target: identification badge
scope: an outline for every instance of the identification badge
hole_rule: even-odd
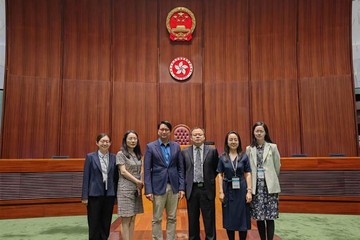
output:
[[[259,179],[264,179],[265,177],[265,169],[261,167],[257,169],[257,175]]]
[[[232,189],[240,189],[240,178],[237,177],[233,177],[232,180]]]

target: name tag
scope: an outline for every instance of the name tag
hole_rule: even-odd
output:
[[[237,177],[233,177],[232,180],[232,189],[240,189],[240,178]]]
[[[265,177],[265,169],[261,167],[257,169],[257,175],[259,179],[264,179]]]

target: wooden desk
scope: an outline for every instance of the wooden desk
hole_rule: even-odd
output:
[[[81,194],[84,159],[70,159],[0,159],[0,219],[9,218],[39,217],[50,216],[81,215],[86,214],[86,207],[80,203]],[[281,158],[282,165],[280,177],[282,192],[280,196],[280,212],[329,213],[360,214],[360,157],[307,157],[305,158]],[[152,209],[151,202],[144,198],[144,206],[146,212]],[[179,208],[186,208],[186,200],[181,200]],[[216,199],[216,209],[220,208],[220,202]]]

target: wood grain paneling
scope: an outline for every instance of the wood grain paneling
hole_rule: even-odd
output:
[[[57,154],[58,150],[58,136],[60,132],[59,124],[60,112],[60,103],[59,83],[58,79],[48,79],[32,77],[17,77],[8,77],[7,87],[5,99],[6,106],[4,107],[2,153],[2,158],[24,158],[29,157],[33,158],[41,156],[50,157]]]
[[[303,0],[299,1],[277,0],[223,0],[192,1],[140,0],[134,1],[118,0],[53,0],[7,0],[7,56],[1,156],[6,158],[49,157],[53,155],[67,155],[73,157],[83,157],[86,153],[95,149],[95,136],[100,132],[109,132],[113,139],[112,151],[116,152],[120,146],[122,136],[126,130],[133,128],[139,133],[142,145],[156,138],[156,125],[160,120],[167,119],[175,125],[181,123],[191,126],[203,126],[207,132],[207,140],[214,141],[221,153],[225,134],[231,129],[237,130],[241,135],[244,148],[250,141],[252,124],[260,119],[268,123],[272,138],[279,146],[281,156],[289,156],[294,153],[304,152],[311,156],[323,156],[338,152],[351,156],[358,155],[358,146],[351,62],[351,0]],[[195,14],[197,25],[191,42],[171,42],[166,27],[166,16],[172,9],[181,6],[187,7]],[[190,79],[184,82],[175,81],[169,74],[169,63],[178,56],[188,57],[194,65],[194,72]]]
[[[80,203],[80,197],[75,197],[80,191],[84,159],[74,159],[70,158],[65,160],[43,159],[4,159],[0,161],[0,219],[11,218],[57,216],[86,214],[85,206]],[[282,189],[280,196],[280,212],[286,212],[360,214],[360,190],[357,183],[359,182],[360,158],[356,157],[310,157],[308,158],[281,158],[282,168],[281,166],[280,182]],[[146,212],[152,212],[152,204],[143,195],[144,208]],[[186,201],[182,200],[180,207],[186,207]],[[220,202],[216,200],[216,208],[221,209]],[[35,192],[29,192],[29,188],[39,189]]]
[[[328,76],[336,75],[340,76],[345,75],[350,75],[351,71],[351,66],[349,62],[351,58],[351,8],[352,0],[303,0],[299,2],[298,37],[299,78],[306,78]]]
[[[198,126],[203,127],[203,104],[202,106],[203,97],[202,84],[194,84],[189,82],[185,83],[179,83],[176,82],[172,83],[162,83],[159,88],[161,99],[159,105],[159,119],[163,120],[167,120],[171,122],[174,127],[178,124],[183,124],[187,125],[191,128]]]
[[[301,144],[299,122],[299,111],[297,107],[298,105],[298,99],[297,84],[295,79],[276,80],[272,81],[264,80],[258,80],[256,81],[252,80],[251,85],[251,116],[253,120],[251,124],[253,124],[258,121],[264,121],[267,125],[269,130],[269,134],[273,142],[275,142],[278,146],[280,154],[286,156],[291,156],[291,154],[301,152]],[[247,131],[252,134],[250,129]]]
[[[204,83],[208,84],[232,82],[248,82],[249,78],[249,72],[248,68],[249,60],[249,25],[248,0],[229,0],[225,1],[217,0],[208,0],[204,6],[204,28],[203,32],[204,36]],[[213,96],[214,92],[208,93],[205,91],[204,95]],[[235,100],[233,103],[228,102],[222,104],[237,104]],[[217,121],[217,119],[213,119],[210,121]],[[206,121],[211,120],[206,118]]]
[[[250,104],[251,102],[250,118],[252,123],[259,121],[263,121],[268,125],[271,139],[279,145],[279,150],[281,155],[288,156],[294,153],[301,152],[301,143],[299,123],[299,114],[297,73],[296,50],[296,22],[297,1],[286,1],[278,0],[274,1],[256,0],[257,1],[250,1],[250,63],[251,85],[250,92],[251,97]]]
[[[159,27],[158,31],[159,37],[159,83],[173,83],[175,80],[170,76],[169,67],[171,61],[177,57],[186,57],[192,62],[194,71],[188,82],[195,83],[202,83],[202,63],[203,59],[202,52],[202,34],[203,30],[202,25],[202,16],[204,1],[187,1],[181,0],[179,1],[162,1],[159,5]],[[186,41],[171,41],[166,26],[166,19],[169,12],[173,9],[180,6],[187,8],[194,13],[196,20],[196,27],[193,34],[193,38],[190,42]],[[176,119],[177,122],[181,122],[181,119]],[[177,101],[181,100],[173,99],[173,101]],[[160,98],[162,98],[161,93],[160,91]]]
[[[63,99],[61,117],[60,150],[59,155],[74,157],[84,157],[86,153],[97,150],[96,142],[96,138],[98,134],[103,132],[107,133],[111,133],[111,107],[110,103],[111,99],[111,92],[110,81],[70,80],[63,80]]]
[[[61,11],[61,0],[48,1],[46,0],[16,0],[12,1],[7,1],[7,44],[7,57],[8,75],[45,78],[49,78],[49,80],[60,79],[61,55],[61,22],[62,18]]]
[[[354,103],[352,97],[344,97],[352,92],[351,81],[351,76],[338,77],[306,78],[301,78],[301,119],[303,135],[303,152],[311,156],[326,156],[332,153],[343,153],[349,156],[355,156],[357,151],[356,136],[356,126],[354,117]]]
[[[131,82],[114,82],[113,87],[112,113],[112,138],[113,142],[112,147],[112,151],[116,153],[120,148],[122,143],[122,139],[125,132],[130,129],[134,130],[138,133],[142,152],[144,155],[146,143],[155,140],[157,137],[158,102],[157,95],[157,84],[153,83]]]
[[[169,120],[174,126],[178,124],[186,124],[191,128],[195,126],[204,127],[203,114],[202,63],[203,59],[202,52],[202,13],[203,1],[179,1],[175,2],[169,1],[163,1],[159,6],[159,27],[158,31],[159,37],[159,88],[159,120]],[[187,42],[171,41],[166,26],[166,19],[169,12],[174,8],[180,6],[185,7],[194,13],[196,20],[196,27],[191,41]],[[185,81],[178,81],[172,78],[169,72],[169,66],[172,60],[178,57],[186,57],[193,63],[193,72],[191,77]]]
[[[76,1],[68,0],[64,0],[64,42],[64,59],[63,74],[64,79],[91,80],[102,81],[110,81],[110,66],[111,34],[111,0],[82,0]]]
[[[114,6],[113,15],[113,40],[112,53],[113,63],[112,67],[113,71],[113,82],[139,82],[156,83],[158,78],[158,24],[157,0],[139,0],[135,1],[121,0],[119,1],[113,1]]]
[[[248,117],[249,105],[248,84],[245,82],[234,82],[232,83],[205,84],[204,91],[206,92],[204,100],[205,110],[204,116],[206,120],[207,136],[207,141],[214,141],[220,154],[223,151],[225,136],[230,130],[234,130],[238,132],[241,139],[243,150],[251,142],[248,134],[249,130],[249,121]]]
[[[123,0],[121,1],[114,1],[113,20],[113,40],[112,53],[113,64],[112,70],[113,74],[112,79],[113,83],[112,106],[112,124],[113,144],[112,148],[115,153],[120,149],[122,138],[125,132],[130,129],[134,130],[139,134],[140,144],[144,154],[146,142],[147,143],[157,138],[156,129],[158,118],[158,97],[159,99],[157,80],[158,82],[158,34],[156,30],[158,22],[157,5],[157,0],[151,0],[129,1]]]
[[[59,118],[60,104],[60,88],[61,44],[61,10],[60,1],[31,1],[12,1],[8,3],[7,22],[8,27],[7,56],[7,79],[5,83],[5,94],[3,118],[2,145],[2,158],[44,157],[49,157],[58,151]]]
[[[301,120],[300,120],[303,138],[303,151],[309,155],[314,156],[325,156],[333,152],[339,152],[344,153],[349,156],[353,156],[357,154],[357,135],[354,111],[355,107],[354,102],[353,84],[351,76],[351,66],[350,62],[351,54],[350,38],[351,4],[350,0],[342,1],[338,0],[324,1],[314,1],[306,0],[299,2],[299,30],[298,35],[299,41],[298,48],[300,100]]]
[[[111,1],[90,0],[72,1],[64,0],[64,38],[63,42],[64,46],[64,61],[63,70],[62,101],[60,145],[60,150],[59,155],[66,155],[72,157],[83,157],[86,153],[97,149],[95,143],[96,136],[102,132],[111,133],[111,90],[110,67],[111,57],[110,53],[111,47]]]
[[[248,1],[237,1],[209,1],[204,6],[204,109],[204,114],[205,128],[208,129],[207,134],[207,139],[215,142],[220,153],[223,151],[224,139],[227,132],[231,130],[237,131],[240,135],[244,149],[249,141],[248,133],[250,124],[249,121],[249,87],[248,83],[249,77],[248,65],[249,59],[249,53],[248,42],[249,38],[248,17]]]

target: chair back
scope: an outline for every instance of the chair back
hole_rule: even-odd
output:
[[[187,125],[183,124],[179,124],[174,127],[173,132],[174,141],[178,143],[180,145],[187,145],[191,144],[190,137],[190,129]]]

